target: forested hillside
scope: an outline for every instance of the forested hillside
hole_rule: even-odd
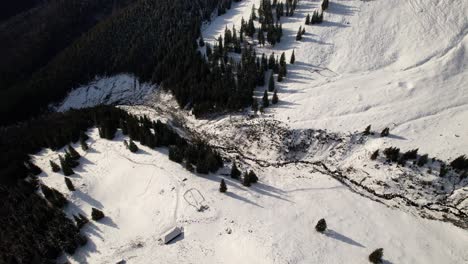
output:
[[[18,62],[17,68],[12,67],[10,72],[6,71],[2,82],[13,85],[0,92],[2,113],[7,113],[1,123],[10,123],[36,115],[51,103],[60,99],[71,89],[79,84],[90,82],[95,76],[127,72],[135,73],[143,80],[151,80],[158,83],[164,83],[165,87],[173,91],[181,104],[196,101],[203,102],[207,96],[205,91],[209,91],[212,85],[208,67],[201,54],[197,52],[197,39],[200,35],[201,21],[209,18],[214,9],[219,5],[221,9],[229,8],[231,1],[204,0],[192,1],[183,0],[171,1],[167,0],[161,1],[138,0],[100,22],[77,40],[54,56],[54,51],[60,50],[60,46],[46,55],[39,56],[38,60],[30,65],[25,62],[29,55],[12,60]],[[58,43],[66,45],[67,40],[56,41],[46,38],[38,38],[48,48]],[[29,52],[40,53],[25,46],[24,52],[12,49],[20,54]],[[39,66],[50,57],[54,58],[43,67]],[[27,74],[33,72],[31,78],[23,78],[23,74]],[[10,68],[6,62],[2,62],[2,68]],[[200,86],[198,83],[206,80],[209,82]],[[21,33],[21,24],[17,30]],[[77,9],[72,5],[69,9]],[[58,25],[63,24],[57,19]],[[104,0],[101,5],[107,5]],[[74,22],[66,21],[72,25]]]

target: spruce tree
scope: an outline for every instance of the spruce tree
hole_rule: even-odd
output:
[[[264,94],[262,100],[263,105],[261,105],[265,108],[269,106],[269,102],[267,89],[266,91],[265,89]]]
[[[86,141],[81,138],[80,139],[80,144],[83,151],[87,151],[89,148],[86,142]]]
[[[329,5],[329,0],[323,0],[321,6],[322,10],[327,10]]]
[[[370,134],[371,126],[372,125],[368,125],[365,129],[363,133],[365,135],[369,135]]]
[[[387,127],[383,129],[381,133],[381,137],[385,137],[389,136],[389,128]]]
[[[272,99],[272,104],[277,104],[279,100],[278,96],[277,95],[277,91],[275,88],[274,93]]]
[[[305,22],[306,25],[309,25],[310,23],[310,14],[307,14]]]
[[[96,221],[97,221],[105,217],[104,213],[100,210],[96,208],[93,207],[92,210],[91,215],[93,220]]]
[[[316,225],[315,228],[317,231],[322,233],[327,229],[327,225],[325,219],[320,219]]]
[[[56,163],[54,161],[50,160],[50,165],[53,172],[59,172],[61,170],[60,166]]]
[[[294,50],[293,50],[290,60],[290,64],[294,64],[295,62],[295,54]]]
[[[70,191],[75,191],[74,185],[73,184],[70,178],[66,177],[64,177],[65,179],[65,183],[67,187]]]
[[[70,145],[68,145],[68,152],[70,155],[71,159],[76,160],[77,160],[81,157],[79,153]]]
[[[224,179],[221,179],[219,190],[221,193],[225,193],[227,191],[227,187],[225,182]]]
[[[231,178],[238,179],[241,174],[241,172],[239,171],[235,162],[234,161],[231,169],[231,173],[230,174]]]
[[[283,52],[280,57],[280,62],[279,62],[281,66],[285,66],[286,64],[286,60],[285,53]]]
[[[60,155],[59,154],[60,165],[65,176],[69,176],[74,174],[74,172],[66,160]]]
[[[249,173],[250,182],[252,183],[256,183],[258,182],[258,178],[256,174],[255,174],[253,170],[250,170]]]
[[[297,33],[296,37],[296,41],[298,41],[302,40],[302,27],[301,25]]]
[[[269,91],[271,92],[275,90],[275,85],[274,81],[273,74],[271,74],[269,79],[268,90]]]
[[[377,249],[369,255],[369,261],[372,263],[377,264],[382,263],[383,253],[383,248],[378,248],[380,249]]]
[[[254,20],[258,18],[257,17],[255,9],[255,5],[252,6],[251,14],[250,18]]]
[[[242,184],[247,187],[250,187],[251,186],[251,182],[250,175],[246,172],[244,172]]]
[[[128,149],[133,153],[137,152],[139,149],[135,143],[134,143],[132,139],[131,138],[128,145]]]

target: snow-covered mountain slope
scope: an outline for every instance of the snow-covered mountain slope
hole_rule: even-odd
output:
[[[362,197],[331,177],[315,171],[308,165],[293,164],[279,168],[244,165],[242,169],[255,169],[261,181],[248,189],[237,181],[223,175],[227,170],[215,175],[203,176],[190,173],[179,164],[169,161],[166,148],[153,150],[139,145],[141,151],[132,154],[125,148],[122,135],[111,141],[100,139],[96,129],[90,131],[89,149],[86,153],[75,147],[82,153],[81,164],[76,170],[77,174],[71,178],[77,190],[73,192],[67,191],[62,174],[52,173],[48,164],[50,159],[57,160],[57,153],[45,150],[35,157],[35,162],[45,170],[40,176],[40,180],[66,194],[71,203],[65,210],[70,216],[79,212],[89,216],[92,206],[102,210],[107,217],[98,222],[92,221],[81,230],[89,239],[89,243],[68,259],[73,263],[114,263],[124,260],[129,263],[366,263],[369,252],[383,246],[386,263],[466,263],[468,259],[466,248],[468,241],[468,232],[449,224],[420,218]],[[157,240],[164,231],[174,225],[184,226],[184,235],[168,245],[161,245]],[[321,217],[326,219],[329,229],[324,235],[314,231],[315,224]],[[227,180],[228,192],[224,195],[218,191],[220,178]],[[196,207],[204,204],[208,208],[200,213]]]
[[[319,6],[320,1],[304,0],[300,2],[294,16],[282,18],[284,36],[278,45],[257,49],[265,54],[286,52],[288,58],[295,49],[296,63],[288,68],[289,75],[283,83],[278,84],[281,104],[272,111],[278,119],[284,121],[297,128],[318,128],[344,132],[361,130],[370,124],[379,131],[388,126],[396,137],[383,140],[382,144],[398,145],[404,148],[418,148],[438,157],[451,158],[465,153],[468,146],[468,128],[465,121],[468,117],[468,56],[466,52],[468,45],[468,5],[467,1],[419,0],[397,1],[380,1],[340,0],[330,1],[329,9],[324,12],[324,23],[317,25],[305,26],[307,32],[301,42],[294,40],[300,26],[304,26],[305,16]],[[223,32],[225,25],[240,27],[241,18],[249,19],[252,4],[259,6],[259,1],[243,1],[227,14],[217,19],[204,30],[205,39],[212,41]]]
[[[97,77],[95,81],[77,88],[70,92],[68,96],[58,105],[51,108],[61,112],[71,109],[76,109],[95,106],[102,104],[110,105],[111,104],[136,104],[144,102],[150,94],[156,90],[155,86],[148,83],[141,83],[136,76],[126,74],[122,74],[114,76],[101,78]]]

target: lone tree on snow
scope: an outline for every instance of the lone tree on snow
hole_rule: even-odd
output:
[[[370,262],[375,264],[382,263],[383,252],[383,248],[379,248],[372,252],[369,256],[369,260]]]
[[[295,62],[295,54],[294,49],[290,58],[290,64],[294,64]]]
[[[315,227],[315,229],[319,232],[323,233],[326,230],[327,226],[325,219],[320,219]]]
[[[225,182],[224,179],[221,179],[219,191],[222,193],[225,193],[227,191],[227,187]]]
[[[95,208],[92,208],[92,212],[91,215],[93,220],[96,221],[97,221],[105,217],[104,213],[100,210]]]
[[[363,133],[364,135],[368,135],[372,133],[370,132],[371,128],[371,125],[368,125],[364,131]]]
[[[272,99],[272,104],[277,104],[279,100],[277,93],[277,91],[275,88],[274,93]]]
[[[383,129],[381,133],[381,137],[385,137],[389,136],[389,128],[387,127]]]

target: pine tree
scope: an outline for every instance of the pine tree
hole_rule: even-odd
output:
[[[53,172],[59,172],[61,170],[60,166],[56,163],[54,161],[50,160],[50,165],[51,167]]]
[[[329,5],[329,0],[323,0],[321,6],[322,10],[327,10]]]
[[[81,157],[79,153],[70,145],[68,145],[68,152],[70,155],[71,159],[76,160],[77,160]]]
[[[375,160],[378,156],[379,155],[379,151],[377,148],[377,150],[373,152],[370,158],[371,160]]]
[[[295,62],[295,54],[294,50],[293,50],[290,60],[290,64],[294,64]]]
[[[301,40],[302,38],[302,34],[303,36],[306,32],[305,27],[303,27],[301,33]]]
[[[59,155],[60,165],[65,176],[69,176],[74,174],[74,172],[68,163],[63,157]]]
[[[269,106],[269,102],[267,89],[266,91],[265,89],[264,94],[262,100],[262,104],[263,102],[262,106],[265,108]]]
[[[64,177],[65,179],[65,183],[67,187],[70,191],[75,191],[74,185],[73,184],[70,178],[66,177]]]
[[[258,182],[258,178],[256,174],[255,174],[253,170],[250,170],[249,173],[250,182],[252,183],[256,183]]]
[[[268,87],[268,91],[272,92],[273,91],[275,90],[275,85],[273,75],[272,73],[270,76]]]
[[[246,171],[243,176],[243,179],[242,184],[247,187],[250,187],[251,185],[251,181],[250,176]]]
[[[96,221],[97,221],[105,217],[104,213],[100,210],[96,208],[92,208],[92,212],[91,215],[93,220]]]
[[[306,25],[309,25],[310,23],[310,14],[307,14],[305,22]]]
[[[380,249],[377,249],[369,255],[369,261],[372,263],[377,264],[382,263],[383,253],[383,248],[378,248]]]
[[[230,174],[231,178],[238,179],[241,174],[241,172],[239,171],[235,162],[234,161],[231,169],[231,173]]]
[[[285,53],[283,52],[280,57],[280,63],[279,61],[280,65],[281,66],[285,66],[286,64],[286,60]]]
[[[128,149],[133,153],[137,152],[139,149],[135,143],[134,143],[132,139],[131,138],[128,145]]]
[[[365,135],[369,135],[370,134],[371,126],[372,125],[368,125],[365,129],[363,133]]]
[[[221,179],[219,191],[222,193],[225,193],[227,191],[227,187],[225,182],[224,179]]]
[[[383,129],[381,133],[381,137],[385,137],[389,136],[389,128],[387,127]]]
[[[86,140],[85,140],[80,137],[80,144],[83,151],[87,151],[89,148],[86,142]]]
[[[272,99],[272,104],[277,104],[279,100],[278,96],[277,95],[277,91],[275,88],[274,93]]]
[[[316,225],[315,228],[317,231],[322,233],[323,232],[327,229],[327,225],[325,219],[320,219]]]
[[[296,41],[298,41],[302,40],[302,27],[301,25],[297,33],[296,37]]]

